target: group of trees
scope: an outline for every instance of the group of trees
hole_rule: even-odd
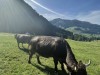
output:
[[[76,34],[74,34],[73,37],[69,38],[77,41],[89,41],[100,40],[100,37],[90,36],[92,37],[87,37],[82,35]]]

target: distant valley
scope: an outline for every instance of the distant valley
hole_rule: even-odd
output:
[[[100,25],[94,24],[92,24],[88,22],[76,20],[67,20],[58,18],[56,19],[55,19],[51,21],[50,21],[53,25],[61,28],[72,32],[75,34],[88,34],[93,35],[91,34],[96,35],[100,35]]]

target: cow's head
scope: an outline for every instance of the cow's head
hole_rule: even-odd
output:
[[[81,61],[78,62],[80,63],[76,64],[78,65],[74,67],[74,72],[75,70],[76,75],[87,75],[86,67],[88,67],[90,65],[91,61],[89,60],[88,64],[85,64]]]

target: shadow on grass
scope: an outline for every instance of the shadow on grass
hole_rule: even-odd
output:
[[[29,54],[29,50],[26,48],[18,48],[23,51],[24,51],[24,52]]]
[[[54,68],[52,68],[48,66],[41,64],[42,65],[36,64],[31,63],[32,66],[34,66],[41,71],[47,74],[48,75],[69,75],[61,70],[58,70],[58,74],[54,72]],[[21,48],[19,49],[25,52],[25,53],[29,53],[29,50],[25,48]],[[44,67],[44,68],[43,69],[43,67]]]
[[[54,72],[54,68],[48,67],[50,66],[43,65],[43,64],[39,66],[40,65],[32,64],[34,66],[41,71],[47,74],[48,75],[69,75],[61,70],[58,70],[58,74]],[[41,67],[44,66],[46,68]]]
[[[35,64],[31,63],[32,66],[34,66],[41,71],[47,74],[48,75],[69,75],[61,70],[58,70],[58,74],[54,72],[54,68],[52,68],[48,66],[42,64],[40,65]],[[18,48],[21,50],[25,52],[25,53],[29,53],[29,50],[26,48]],[[44,67],[44,68],[43,69],[43,67]]]

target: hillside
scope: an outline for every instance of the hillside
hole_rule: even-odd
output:
[[[0,44],[0,75],[55,75],[54,72],[54,65],[53,60],[52,58],[48,58],[40,57],[40,59],[42,63],[45,66],[42,66],[38,64],[37,63],[36,56],[34,55],[32,59],[32,64],[28,64],[28,59],[29,55],[27,50],[22,50],[18,49],[16,40],[15,39],[13,35],[13,34],[2,33],[2,35],[0,32],[0,41],[1,39]],[[82,42],[70,40],[67,39],[67,40],[71,47],[76,57],[76,58],[78,61],[81,60],[85,63],[87,63],[89,59],[92,61],[91,65],[87,68],[88,74],[91,75],[99,75],[100,73],[100,56],[99,58],[100,54],[100,41],[84,42]],[[64,72],[62,72],[60,66],[62,65],[58,64],[59,74],[60,75],[67,75],[62,73]],[[27,44],[26,47],[27,49]]]
[[[58,19],[53,19],[55,20],[50,21],[53,25],[61,28],[72,32],[76,34],[97,34],[98,35],[99,34],[100,36],[100,25],[94,24],[92,24],[88,22],[76,20],[68,20],[57,18]]]
[[[73,34],[71,32],[63,30],[63,29],[58,28],[54,26],[47,20],[42,16],[40,15],[26,3],[25,4],[24,0],[0,0],[0,32],[4,32],[17,33],[27,33],[27,32],[32,34],[41,35],[61,35],[66,37],[68,36],[72,36]]]

